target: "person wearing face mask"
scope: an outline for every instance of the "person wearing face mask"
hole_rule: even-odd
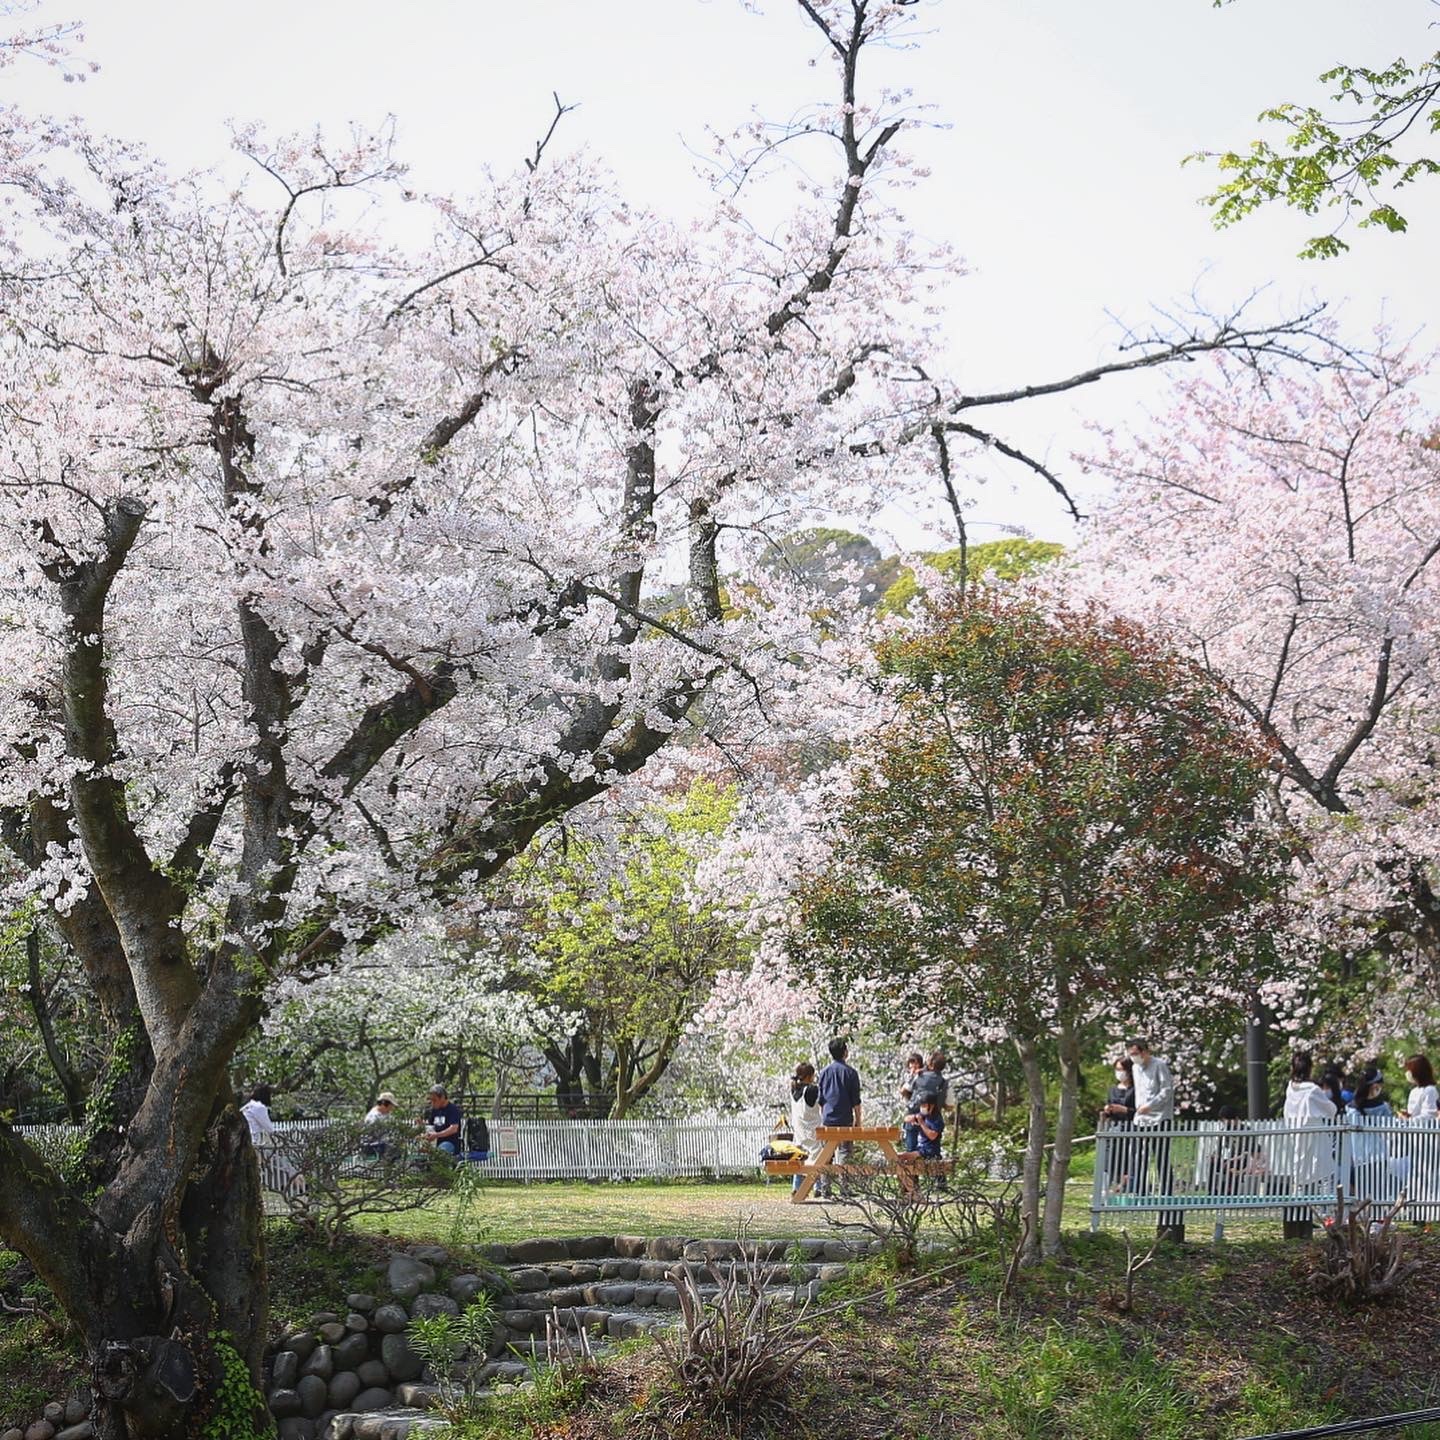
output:
[[[1132,1061],[1125,1055],[1116,1060],[1114,1068],[1114,1084],[1110,1087],[1105,1103],[1100,1110],[1101,1123],[1107,1131],[1131,1128],[1135,1113],[1135,1093]],[[1126,1140],[1116,1137],[1108,1145],[1108,1173],[1111,1192],[1123,1191],[1129,1188],[1131,1170],[1132,1148]]]

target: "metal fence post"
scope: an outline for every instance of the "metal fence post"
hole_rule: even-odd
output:
[[[1100,1213],[1104,1198],[1104,1190],[1105,1180],[1109,1173],[1109,1149],[1110,1141],[1107,1125],[1103,1122],[1097,1127],[1090,1228],[1092,1233],[1098,1232],[1100,1225]]]

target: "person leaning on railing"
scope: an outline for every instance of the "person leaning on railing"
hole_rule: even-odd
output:
[[[1287,1088],[1283,1112],[1283,1119],[1296,1127],[1318,1128],[1336,1116],[1338,1108],[1331,1096],[1312,1079],[1313,1061],[1309,1051],[1295,1051],[1291,1058],[1291,1078]],[[1293,1160],[1290,1170],[1295,1188],[1304,1191],[1332,1189],[1335,1181],[1336,1162],[1333,1133],[1292,1136]]]
[[[1350,1189],[1352,1194],[1369,1198],[1378,1203],[1388,1204],[1392,1198],[1392,1182],[1395,1177],[1386,1136],[1380,1127],[1388,1127],[1395,1114],[1383,1094],[1384,1076],[1378,1066],[1373,1064],[1353,1078],[1350,1086],[1352,1097],[1345,1114],[1346,1121],[1357,1129],[1350,1143]]]
[[[1405,1071],[1412,1085],[1405,1109],[1399,1112],[1403,1118],[1435,1124],[1440,1107],[1440,1093],[1437,1089],[1434,1070],[1427,1056],[1423,1054],[1413,1054],[1404,1061]]]
[[[1440,1117],[1440,1094],[1437,1090],[1434,1071],[1428,1056],[1418,1053],[1407,1057],[1404,1068],[1411,1084],[1406,1106],[1400,1115],[1413,1125],[1429,1129],[1435,1128]],[[1440,1169],[1432,1140],[1416,1136],[1412,1159],[1405,1187],[1410,1200],[1425,1203],[1432,1203],[1440,1190]],[[1430,1218],[1423,1213],[1414,1215],[1414,1219]]]

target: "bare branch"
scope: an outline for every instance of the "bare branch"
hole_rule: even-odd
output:
[[[1221,352],[1240,355],[1252,363],[1266,356],[1299,360],[1306,363],[1365,368],[1358,353],[1345,350],[1320,331],[1318,322],[1326,307],[1318,304],[1293,320],[1276,325],[1238,326],[1239,314],[1218,322],[1208,331],[1192,330],[1174,337],[1155,336],[1126,339],[1121,350],[1142,349],[1142,353],[1086,369],[1056,380],[1002,391],[960,396],[949,405],[950,413],[1064,393],[1098,382],[1110,376],[1194,358],[1203,354]],[[1316,342],[1330,349],[1335,358],[1324,363],[1302,349],[1302,342]]]
[[[577,108],[576,104],[567,105],[562,103],[557,92],[551,92],[555,107],[555,113],[545,133],[537,142],[532,157],[526,157],[524,162],[528,171],[532,174],[538,169],[546,149],[550,143],[563,117]]]
[[[1043,478],[1064,501],[1073,518],[1078,520],[1083,518],[1067,488],[1047,466],[1025,452],[992,434],[981,430],[965,422],[951,421],[945,423],[944,428],[950,431],[963,434],[1024,465]]]

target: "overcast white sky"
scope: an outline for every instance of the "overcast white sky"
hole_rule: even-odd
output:
[[[1341,306],[1345,326],[1362,337],[1381,316],[1436,343],[1440,182],[1410,193],[1411,235],[1350,234],[1353,252],[1334,262],[1293,259],[1314,222],[1279,212],[1217,234],[1199,203],[1210,174],[1179,162],[1189,150],[1241,144],[1259,132],[1254,116],[1274,100],[1317,98],[1316,74],[1340,59],[1378,64],[1436,49],[1434,0],[1242,0],[1219,10],[1203,0],[930,0],[916,8],[928,33],[917,51],[884,57],[887,78],[910,85],[949,127],[918,137],[933,178],[906,202],[919,230],[954,244],[973,269],[951,297],[951,360],[967,388],[991,388],[1072,373],[1111,353],[1121,319],[1142,324],[1150,308],[1199,291],[1217,309],[1264,285],[1272,307],[1298,306],[1313,294]],[[752,106],[776,119],[827,93],[828,70],[806,69],[817,48],[790,0],[768,0],[762,17],[729,0],[258,0],[222,8],[178,0],[47,0],[42,18],[84,20],[88,55],[103,67],[86,85],[66,87],[34,66],[7,72],[7,97],[29,107],[76,111],[114,131],[148,141],[181,165],[207,165],[224,153],[227,118],[259,118],[280,130],[399,116],[401,148],[421,188],[462,187],[478,162],[508,165],[530,146],[548,118],[551,91],[579,106],[563,136],[604,156],[630,193],[653,206],[690,208],[699,190],[684,143],[743,120]],[[1155,401],[1155,384],[1116,380],[1035,411],[1010,432],[1078,479],[1069,457],[1087,422],[1122,423]],[[981,527],[1018,524],[1045,538],[1068,539],[1069,525],[1040,485],[997,465],[973,512]],[[893,537],[910,546],[924,542],[924,517],[891,511]]]

